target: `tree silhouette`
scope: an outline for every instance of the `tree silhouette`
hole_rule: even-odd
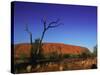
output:
[[[94,47],[94,51],[93,52],[94,56],[97,56],[97,45]]]
[[[40,40],[39,46],[37,50],[37,53],[38,55],[42,46],[42,42],[45,34],[47,30],[52,29],[50,28],[55,28],[63,24],[58,22],[61,20],[59,19],[55,20],[57,21],[52,21],[49,23],[48,24],[45,18],[44,17],[41,21],[43,22],[43,30]]]
[[[46,19],[43,18],[41,21],[43,22],[43,31],[41,36],[40,39],[38,39],[38,41],[39,43],[38,43],[37,48],[35,48],[36,50],[34,50],[34,48],[33,48],[32,32],[29,30],[28,25],[26,25],[25,30],[29,35],[30,36],[31,52],[30,54],[31,54],[31,59],[34,60],[38,59],[39,56],[41,58],[43,55],[42,55],[42,45],[44,44],[42,43],[44,36],[45,35],[46,31],[52,28],[55,28],[63,24],[62,23],[59,23],[60,19],[57,19],[56,21],[52,21],[51,22],[47,24],[47,22]],[[34,51],[33,51],[34,50]],[[35,52],[34,51],[35,51]]]
[[[32,32],[29,30],[28,25],[26,25],[25,30],[29,35],[30,37],[30,46],[31,44],[30,53],[30,60],[31,62],[34,61],[36,56],[34,52],[35,50],[33,48],[33,43],[32,36]]]

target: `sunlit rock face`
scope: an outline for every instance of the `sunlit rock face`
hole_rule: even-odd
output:
[[[84,52],[89,52],[88,48],[83,47],[79,46],[71,45],[59,43],[44,43],[42,47],[43,49],[42,50],[45,55],[49,54],[53,52],[57,52],[58,54],[62,53],[60,54],[80,54]],[[27,43],[23,43],[19,44],[16,44],[14,47],[14,53],[15,57],[14,55],[15,58],[19,58],[20,55],[23,54],[27,57],[30,57],[31,45]],[[34,48],[34,45],[33,46]]]

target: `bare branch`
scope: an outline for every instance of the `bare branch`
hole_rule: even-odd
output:
[[[54,28],[64,24],[60,23],[59,24],[52,26],[48,26],[48,28]]]
[[[58,23],[60,20],[61,19],[58,19],[55,21],[50,22],[48,26],[51,26]]]
[[[30,34],[33,34],[29,31],[27,23],[26,25],[25,30],[26,31]]]
[[[42,21],[44,26],[44,31],[46,28],[46,21],[45,17],[42,19],[40,20]]]

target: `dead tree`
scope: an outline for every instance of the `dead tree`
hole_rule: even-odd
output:
[[[29,35],[30,39],[30,44],[31,46],[30,51],[31,49],[30,54],[30,61],[34,59],[33,48],[33,43],[32,36],[32,32],[29,30],[28,25],[26,25],[25,30]]]
[[[42,42],[45,34],[47,30],[52,29],[50,28],[55,28],[63,24],[58,22],[61,20],[59,19],[58,19],[55,21],[51,21],[51,22],[47,24],[47,23],[46,19],[42,19],[43,25],[43,30],[40,40],[39,46],[37,50],[37,53],[35,54],[39,54],[40,50],[42,46]]]

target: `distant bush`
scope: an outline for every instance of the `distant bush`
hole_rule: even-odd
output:
[[[25,60],[27,57],[25,56],[28,56],[24,53],[21,53],[19,57],[21,60]]]
[[[92,53],[90,52],[84,52],[80,54],[79,57],[81,58],[85,58],[92,57]]]
[[[72,56],[69,54],[64,54],[63,57],[66,58],[70,58]]]
[[[79,55],[77,54],[65,54],[64,53],[63,58],[79,58]]]
[[[50,54],[50,59],[58,59],[59,57],[58,53],[55,51]]]
[[[97,56],[97,44],[94,48],[93,55],[96,56]]]

